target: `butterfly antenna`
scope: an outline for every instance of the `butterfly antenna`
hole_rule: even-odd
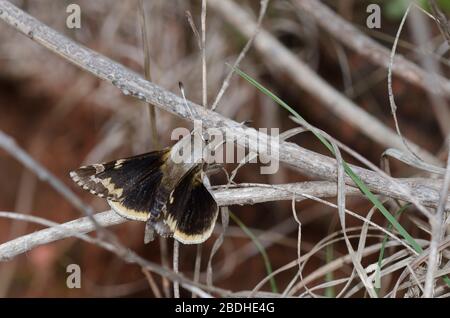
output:
[[[195,119],[199,118],[198,114],[197,114],[187,101],[184,90],[184,86],[183,86],[182,82],[179,82],[179,87],[184,101],[185,105],[189,112],[192,120],[194,121]],[[206,142],[206,140],[202,133],[200,133],[201,139],[202,137],[203,142]],[[195,129],[194,128],[191,132],[191,134],[193,134],[195,133]],[[194,114],[195,112],[195,116]]]

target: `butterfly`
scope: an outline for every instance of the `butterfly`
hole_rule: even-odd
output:
[[[218,214],[218,205],[213,195],[205,185],[204,175],[207,164],[196,156],[184,162],[179,162],[174,159],[180,150],[182,143],[178,142],[175,146],[126,158],[103,163],[84,166],[70,172],[70,176],[78,185],[96,195],[105,198],[112,209],[124,218],[146,222],[144,242],[147,243],[154,239],[154,231],[164,237],[172,236],[181,243],[188,244],[200,244],[209,238],[215,225]],[[192,141],[192,138],[183,138],[182,140]]]

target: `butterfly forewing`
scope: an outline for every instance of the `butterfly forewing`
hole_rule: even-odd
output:
[[[154,203],[155,194],[161,182],[163,174],[161,167],[166,161],[169,152],[168,148],[163,150],[151,152],[144,154],[101,164],[96,164],[82,167],[70,173],[70,175],[74,181],[85,189],[98,196],[107,198],[109,203],[114,210],[125,217],[137,220],[141,220],[145,221],[149,215]]]

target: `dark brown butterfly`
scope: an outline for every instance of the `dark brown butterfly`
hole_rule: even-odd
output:
[[[104,163],[84,166],[70,173],[71,178],[79,185],[93,194],[104,197],[115,212],[128,219],[146,221],[145,244],[154,239],[154,231],[163,236],[172,236],[179,241],[185,244],[200,244],[210,237],[218,215],[218,206],[213,195],[203,182],[205,163],[198,159],[183,163],[177,163],[173,160],[173,156],[179,149],[179,145],[170,148]]]

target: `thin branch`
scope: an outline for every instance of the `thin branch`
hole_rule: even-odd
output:
[[[441,33],[444,37],[449,45],[450,45],[450,25],[448,20],[446,16],[440,9],[438,5],[435,0],[428,0],[428,2],[431,8],[436,21],[439,29]]]
[[[165,268],[171,268],[169,267],[168,246],[168,239],[164,237],[160,236],[159,239],[160,250],[161,258],[161,263],[164,269]],[[170,283],[167,278],[162,280],[163,289],[165,297],[169,298],[171,296]]]
[[[414,270],[414,269],[418,269],[428,258],[429,260],[430,253],[432,252],[430,248],[428,248],[416,257],[412,259],[409,263],[410,267]],[[391,297],[395,297],[398,290],[399,290],[400,284],[409,274],[409,271],[405,268],[398,278],[396,283],[391,293]],[[450,245],[450,237],[446,238],[440,242],[437,248],[437,252],[443,251],[443,250],[447,249]],[[425,280],[426,278],[427,274],[426,276],[425,274]]]
[[[28,234],[7,242],[0,245],[0,261],[7,261],[18,255],[29,251],[36,247],[52,242],[70,237],[77,237],[86,240],[91,243],[98,243],[96,239],[82,235],[94,231],[95,227],[87,216],[63,224],[59,224],[40,218],[34,216],[8,212],[0,212],[0,217],[6,217],[36,223],[51,227]],[[106,211],[104,212],[95,214],[96,221],[102,226],[112,226],[127,221],[112,211]],[[109,249],[113,249],[113,245],[109,245]]]
[[[179,255],[180,245],[178,241],[174,239],[173,244],[173,271],[178,274],[179,272]],[[174,282],[173,287],[174,294],[174,298],[180,298],[180,287],[178,282]]]
[[[202,254],[202,244],[198,244],[197,246],[196,253],[194,269],[194,274],[193,281],[197,283],[200,281],[201,266]],[[195,298],[196,295],[192,294],[192,298]]]
[[[331,270],[339,269],[343,264],[347,263],[351,263],[352,259],[350,255],[347,254],[337,259],[336,259],[311,273],[300,282],[296,286],[290,293],[290,295],[294,293],[306,284],[320,276],[324,275]],[[257,291],[261,287],[271,278],[282,272],[297,266],[299,261],[296,259],[281,267],[274,271],[266,277],[255,287],[253,291]],[[307,253],[301,256],[301,260],[300,260],[303,264],[315,254],[318,250],[323,248],[338,241],[343,240],[343,238],[338,238],[333,240],[327,241],[329,237],[320,241],[323,243],[319,242],[316,247]],[[383,243],[378,243],[371,246],[364,248],[362,255],[365,256],[378,252],[382,244]],[[398,246],[402,242],[393,241],[387,242],[387,246]],[[357,238],[360,236],[353,236],[353,238]]]
[[[153,293],[156,298],[162,298],[162,295],[155,281],[151,272],[143,268],[142,271],[146,277],[146,278]]]
[[[438,75],[443,74],[439,63],[429,54],[424,52],[424,50],[428,45],[428,40],[433,37],[428,21],[421,11],[417,10],[412,10],[411,15],[411,23],[408,24],[411,30],[412,35],[419,50],[416,51],[416,55],[422,66],[429,74],[428,80],[430,85],[434,87],[438,86],[437,79]],[[447,103],[443,96],[429,92],[427,92],[429,97],[434,114],[444,138],[450,133],[450,112]]]
[[[148,29],[148,18],[144,2],[144,0],[139,0],[140,22],[141,32],[144,54],[144,68],[145,78],[149,81],[151,81],[151,64],[150,45],[150,41]],[[154,105],[148,102],[148,107],[150,127],[152,144],[152,149],[159,149],[159,141],[156,120],[156,111]]]
[[[46,182],[57,191],[60,195],[71,203],[75,207],[82,212],[89,210],[92,214],[92,209],[88,206],[66,185],[44,167],[37,162],[21,148],[16,143],[12,138],[0,130],[0,149],[2,149],[13,156],[17,160],[36,175],[41,181]]]
[[[0,149],[3,149],[10,154],[38,177],[42,181],[46,182],[70,203],[89,218],[98,231],[100,236],[106,236],[112,243],[117,244],[117,242],[113,235],[102,228],[93,217],[93,209],[89,206],[83,203],[81,199],[69,188],[48,170],[37,162],[15,143],[13,139],[1,131],[0,132]]]
[[[139,0],[139,7],[141,20],[140,21],[142,40],[143,44],[144,62],[144,71],[145,77],[148,81],[152,81],[151,72],[151,56],[150,43],[151,41],[148,28],[148,17],[145,5],[144,0]],[[151,145],[153,150],[160,148],[157,125],[156,120],[156,111],[155,107],[152,103],[148,103],[147,107],[148,111],[151,136],[152,145]],[[161,262],[163,266],[167,265],[168,261],[167,257],[167,253],[163,252],[167,250],[167,241],[165,238],[161,237],[159,241],[160,245],[161,257]],[[169,283],[168,279],[164,277],[162,283],[165,294],[168,298],[170,296]],[[150,273],[146,276],[152,278]],[[151,282],[150,278],[148,282]],[[154,289],[152,285],[150,286]]]
[[[299,201],[302,195],[322,197],[332,197],[336,195],[336,184],[329,182],[319,182],[309,182],[294,184],[279,185],[277,189],[261,187],[250,187],[234,189],[215,190],[214,195],[217,201],[220,206],[227,206],[235,204],[252,204],[273,201],[284,200],[291,200],[293,191],[297,194]],[[46,229],[26,235],[4,243],[0,245],[0,261],[8,260],[16,256],[24,253],[38,246],[46,244],[69,237],[74,236],[74,233],[86,233],[96,230],[95,226],[87,216],[79,219],[65,223],[59,227]],[[123,223],[128,221],[111,210],[95,214],[95,218],[101,227],[107,227]],[[357,194],[358,190],[354,188],[353,193]],[[351,189],[348,186],[347,190]]]
[[[337,145],[339,148],[343,150],[354,158],[382,176],[388,179],[392,183],[397,185],[397,189],[401,190],[405,195],[410,197],[411,201],[417,208],[420,211],[429,218],[431,215],[430,213],[416,198],[409,194],[408,188],[397,182],[397,180],[393,178],[368,160],[363,156],[358,153],[349,147],[339,141],[324,131],[317,128],[313,126],[306,122],[300,122],[298,119],[290,117],[292,119],[297,123],[302,124],[306,127],[309,127],[310,131],[315,131],[326,138],[330,141]]]
[[[212,110],[216,109],[222,97],[226,91],[229,86],[230,81],[233,74],[234,74],[233,69],[237,68],[251,47],[255,38],[258,34],[264,17],[268,8],[269,0],[260,0],[260,10],[255,28],[252,36],[250,36],[246,44],[243,48],[226,77],[212,105]]]
[[[201,38],[200,34],[196,26],[191,13],[190,11],[186,11],[186,17],[191,28],[194,34],[194,36],[197,42],[197,44],[200,50],[202,49],[202,45]]]
[[[438,266],[439,258],[438,248],[444,238],[446,229],[445,224],[445,215],[444,211],[445,199],[449,194],[450,182],[450,134],[447,139],[448,151],[447,164],[447,168],[444,180],[444,183],[440,192],[440,202],[435,214],[429,221],[431,225],[432,233],[430,245],[429,249],[430,249],[428,264],[428,269],[426,275],[424,297],[433,297],[433,293],[435,280],[435,272]]]
[[[391,113],[394,120],[395,126],[397,133],[400,137],[405,147],[405,149],[409,154],[417,159],[417,160],[422,161],[422,160],[410,147],[404,136],[402,135],[397,117],[397,104],[396,106],[392,85],[392,68],[396,51],[397,44],[400,37],[401,32],[409,12],[412,5],[409,5],[406,10],[403,16],[401,21],[397,32],[395,38],[392,48],[390,56],[388,71],[388,92],[389,102],[391,109]]]
[[[217,287],[206,287],[202,284],[194,283],[180,274],[175,273],[160,266],[141,257],[132,251],[127,249],[125,254],[120,251],[116,246],[105,241],[100,238],[93,238],[84,234],[95,229],[90,219],[86,217],[62,224],[57,223],[38,217],[10,212],[4,212],[0,211],[0,217],[30,222],[50,227],[46,229],[29,234],[0,245],[0,261],[8,260],[8,257],[15,257],[14,253],[21,249],[22,253],[27,251],[34,247],[54,241],[63,238],[74,236],[112,252],[127,262],[136,263],[145,269],[156,273],[178,283],[189,291],[194,292],[199,296],[210,295],[205,293],[202,289],[217,293],[223,296],[231,296],[231,292]],[[97,223],[104,226],[123,223],[127,221],[111,210],[94,215]],[[13,254],[9,253],[13,250]]]
[[[202,67],[202,97],[203,107],[207,108],[208,107],[207,102],[208,104],[207,97],[207,77],[206,54],[206,20],[207,4],[207,0],[202,0],[201,21],[201,45]]]
[[[210,254],[207,265],[206,278],[207,285],[213,286],[213,274],[212,261],[214,256],[218,251],[224,241],[226,231],[229,225],[229,211],[228,207],[225,207],[221,209],[222,230],[219,236],[216,241],[215,241]]]

